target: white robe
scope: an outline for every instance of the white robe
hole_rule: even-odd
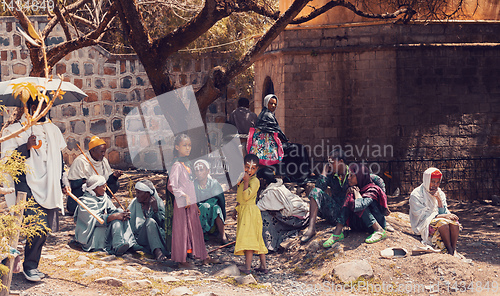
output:
[[[88,179],[92,176],[96,174],[94,170],[90,164],[87,160],[84,155],[81,154],[74,160],[69,170],[68,175],[68,180]],[[105,158],[101,161],[96,161],[91,157],[89,152],[86,152],[85,154],[97,170],[98,174],[104,177],[107,181],[109,177],[113,172],[111,168],[107,159]]]
[[[46,209],[51,209],[60,208],[64,212],[63,195],[60,182],[62,174],[62,160],[61,151],[66,147],[66,143],[62,134],[59,128],[48,120],[47,122],[30,127],[27,131],[23,132],[16,137],[2,143],[2,156],[9,155],[9,152],[26,143],[32,133],[36,136],[37,144],[40,140],[42,144],[39,149],[32,148],[30,152],[30,157],[25,161],[28,168],[26,176],[27,183],[31,190],[36,202]],[[4,134],[9,134],[16,131],[23,126],[18,122],[11,125],[6,128]],[[24,114],[20,122],[26,122]]]
[[[306,217],[309,212],[309,207],[308,203],[304,202],[300,197],[292,193],[283,185],[283,181],[278,178],[276,183],[272,183],[265,189],[261,192],[260,199],[257,203],[257,205],[261,211],[271,210],[276,211],[280,211],[283,216],[290,217],[288,216]]]
[[[409,216],[412,229],[415,233],[420,235],[424,244],[432,245],[431,239],[429,237],[429,226],[431,222],[438,214],[438,203],[435,197],[429,193],[430,175],[436,169],[432,168],[427,170],[424,174],[423,184],[413,190],[410,196],[409,203],[410,209]],[[447,207],[446,200],[446,196],[442,190],[439,187],[436,193],[440,198],[443,207]],[[427,172],[432,169],[435,169],[429,172]]]

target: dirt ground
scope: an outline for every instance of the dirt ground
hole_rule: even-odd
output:
[[[329,237],[333,227],[322,220],[318,221],[318,232],[314,239],[304,245],[299,244],[299,237],[288,239],[282,245],[285,249],[267,256],[270,273],[266,275],[254,274],[258,284],[243,286],[226,279],[213,277],[213,273],[231,264],[243,265],[243,258],[232,254],[234,248],[230,247],[212,253],[212,257],[220,259],[221,264],[207,266],[197,265],[194,270],[185,271],[174,268],[172,262],[158,263],[143,254],[126,255],[116,264],[134,272],[115,275],[129,281],[135,278],[149,278],[153,284],[147,287],[114,287],[94,282],[97,276],[82,277],[84,267],[77,262],[81,255],[88,257],[94,266],[102,263],[103,276],[109,275],[114,269],[101,261],[106,255],[102,253],[85,253],[70,243],[74,234],[73,217],[61,216],[61,231],[49,236],[39,269],[48,275],[42,282],[32,283],[25,280],[22,274],[14,274],[11,290],[15,293],[25,295],[169,295],[169,290],[183,285],[195,293],[211,292],[217,295],[355,295],[365,294],[388,295],[500,295],[500,228],[496,226],[500,219],[500,207],[487,204],[448,201],[450,210],[459,216],[463,229],[459,237],[458,252],[466,258],[462,259],[443,254],[427,254],[394,259],[382,259],[379,251],[389,247],[401,247],[410,251],[421,244],[419,237],[412,234],[408,218],[408,196],[389,197],[389,204],[392,214],[386,219],[396,229],[384,240],[371,246],[363,243],[368,233],[347,232],[347,238],[330,249],[323,249],[320,244]],[[359,259],[367,260],[373,267],[374,277],[365,281],[361,279],[349,285],[342,284],[332,271],[336,265]],[[136,181],[149,174],[132,171],[121,177],[121,190],[117,196],[127,204],[131,201],[127,193],[128,180]],[[165,284],[155,280],[153,276],[164,275],[195,275],[196,280]],[[161,196],[165,191],[165,176],[160,173],[148,178],[154,182]],[[228,217],[227,229],[230,239],[235,240],[236,222]],[[236,194],[231,190],[226,196],[227,210],[234,208]],[[207,250],[216,249],[219,245],[214,237],[207,242]]]

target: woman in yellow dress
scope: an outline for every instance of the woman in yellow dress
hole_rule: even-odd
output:
[[[234,255],[245,255],[245,267],[239,270],[248,275],[251,271],[251,265],[254,252],[260,256],[260,267],[254,270],[258,272],[267,273],[265,254],[269,253],[263,240],[262,232],[263,224],[260,210],[256,204],[256,199],[260,184],[259,180],[255,177],[259,161],[258,157],[253,154],[247,154],[244,159],[245,172],[242,180],[239,182],[237,192],[237,205],[233,214],[234,219],[237,213],[237,225],[236,242]]]

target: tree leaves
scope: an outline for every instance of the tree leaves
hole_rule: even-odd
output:
[[[19,98],[23,103],[26,106],[28,100],[31,98],[34,100],[45,100],[48,104],[49,100],[49,97],[43,93],[44,87],[39,85],[34,84],[29,82],[20,82],[22,83],[13,84],[13,91],[12,93],[15,98]],[[58,93],[61,94],[61,91]]]

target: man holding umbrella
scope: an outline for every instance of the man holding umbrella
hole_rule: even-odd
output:
[[[46,226],[53,231],[58,231],[58,209],[64,210],[63,195],[70,191],[69,184],[63,184],[62,180],[64,163],[61,151],[67,146],[60,129],[49,120],[44,117],[38,123],[17,136],[2,143],[1,147],[3,156],[7,155],[9,151],[17,150],[22,155],[26,157],[26,164],[30,169],[30,173],[19,176],[19,182],[15,184],[16,193],[20,191],[27,192],[27,198],[34,200],[35,205],[25,211],[25,215],[34,215],[39,218],[36,223],[42,227]],[[31,244],[26,244],[23,266],[23,274],[28,281],[40,281],[45,275],[38,269],[42,248],[46,241],[47,234],[38,233],[32,239]],[[5,128],[4,135],[19,130],[27,120],[25,113],[20,120]],[[30,113],[33,114],[39,102],[30,98],[26,104]],[[45,215],[36,215],[34,209],[45,213]]]

